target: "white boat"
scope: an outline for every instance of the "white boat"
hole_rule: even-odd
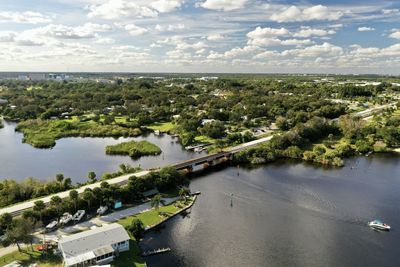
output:
[[[53,221],[46,226],[46,231],[48,232],[53,230],[57,227],[58,223],[55,219],[54,221]]]
[[[371,228],[380,230],[389,231],[391,228],[388,224],[384,223],[379,220],[375,220],[368,223],[368,224]]]
[[[106,206],[100,206],[97,210],[97,214],[102,215],[108,210],[108,207]]]
[[[73,217],[70,213],[66,212],[67,213],[64,213],[62,217],[60,219],[60,224],[64,224],[63,225],[67,224],[71,221]]]
[[[74,214],[72,219],[76,222],[80,221],[83,217],[85,214],[85,210],[79,210]]]
[[[194,147],[194,152],[202,152],[203,150],[203,148],[201,147],[196,147],[195,149]]]

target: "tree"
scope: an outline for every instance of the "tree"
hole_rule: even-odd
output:
[[[138,239],[141,237],[145,230],[143,222],[139,219],[134,219],[128,227],[127,225],[127,230],[132,233],[133,236],[137,239]]]
[[[0,228],[3,233],[9,226],[10,226],[13,219],[12,215],[9,213],[5,213],[0,216]]]
[[[87,202],[88,206],[88,210],[92,209],[91,208],[91,203],[93,202],[94,196],[93,191],[91,189],[87,188],[86,188],[83,193],[83,199]]]
[[[75,190],[71,190],[69,193],[69,197],[74,204],[74,210],[76,213],[77,209],[77,203],[79,199],[79,195],[77,191]]]
[[[56,176],[56,180],[59,184],[63,184],[62,183],[64,179],[64,175],[62,174],[57,174]]]
[[[190,189],[185,187],[182,187],[179,191],[179,195],[182,199],[182,200],[186,201],[186,197],[190,194]]]
[[[16,244],[18,248],[18,251],[21,251],[20,243],[29,243],[32,245],[33,238],[32,235],[31,235],[34,229],[34,225],[35,225],[33,221],[29,219],[14,219],[11,225],[7,230],[5,236],[4,242],[6,245],[11,244]]]
[[[155,209],[157,211],[158,211],[161,203],[161,195],[159,194],[155,195],[151,200],[151,207]]]
[[[39,218],[41,219],[39,219],[42,223],[42,218],[43,212],[46,207],[45,203],[41,200],[37,200],[39,201],[35,201],[34,204],[33,210],[39,214]]]
[[[60,210],[61,212],[60,205],[61,205],[63,201],[62,200],[59,196],[53,196],[52,198],[51,196],[50,205],[52,206],[56,209],[57,213],[58,218],[61,214]]]
[[[122,173],[127,173],[128,167],[126,164],[120,164],[119,167]]]
[[[92,183],[96,182],[96,176],[95,172],[91,171],[88,173],[88,178],[90,181]]]

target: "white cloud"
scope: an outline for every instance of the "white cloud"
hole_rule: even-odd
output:
[[[325,20],[331,20],[329,21],[337,20],[343,16],[343,13],[339,11],[331,11],[328,7],[321,5],[314,6],[302,9],[296,6],[292,6],[288,8],[285,8],[282,12],[273,14],[270,18],[271,20],[276,21],[281,23],[284,22],[297,22],[302,21]]]
[[[280,43],[283,45],[287,45],[300,46],[311,45],[315,43],[309,39],[305,39],[301,40],[297,39],[286,39],[288,40],[284,40]]]
[[[124,25],[123,28],[128,31],[130,35],[135,36],[143,35],[144,34],[148,32],[148,29],[138,26],[134,24],[126,24],[128,25]],[[118,25],[121,26],[123,25]]]
[[[290,33],[287,29],[283,28],[268,28],[270,27],[265,28],[257,27],[256,29],[248,33],[247,32],[247,37],[253,39],[264,38],[282,36],[286,36],[290,34]]]
[[[59,24],[50,24],[43,27],[27,30],[21,34],[46,36],[55,38],[66,39],[77,39],[92,38],[96,37],[98,32],[103,32],[111,30],[111,26],[104,24],[85,23],[84,25],[75,27],[71,27]]]
[[[197,6],[200,6],[207,9],[225,11],[231,11],[243,8],[247,4],[248,0],[207,0],[204,2],[198,3]]]
[[[393,30],[393,32],[388,36],[391,38],[397,39],[400,40],[400,30]]]
[[[50,17],[45,15],[41,13],[29,11],[21,12],[0,11],[0,22],[12,22],[17,23],[36,24],[45,23],[49,23],[53,20]]]
[[[336,33],[334,30],[329,30],[317,29],[305,27],[304,27],[299,31],[297,32],[293,35],[294,37],[307,38],[314,36],[322,37],[323,36],[332,35]]]
[[[157,24],[154,29],[160,32],[175,32],[184,30],[186,28],[184,24],[179,24],[173,25],[171,24],[167,25],[163,25]]]
[[[238,47],[225,52],[226,53],[219,53],[212,51],[210,51],[210,53],[207,58],[208,59],[216,60],[217,59],[230,59],[238,57],[245,56],[254,55],[255,53],[259,53],[263,50],[257,46],[249,46],[249,45],[242,48]]]
[[[360,32],[366,32],[375,31],[375,28],[371,27],[359,27],[358,30]]]
[[[15,32],[9,31],[1,31],[0,34],[0,42],[13,42],[15,37],[16,37],[17,34]]]
[[[304,48],[305,49],[297,49],[287,50],[282,52],[282,55],[286,56],[290,55],[300,57],[319,57],[338,56],[342,54],[343,54],[343,50],[341,47],[330,44],[325,42],[321,45],[316,45]]]
[[[180,7],[184,2],[184,0],[159,0],[152,2],[150,5],[151,7],[161,13],[171,12],[175,10]]]
[[[219,41],[224,39],[225,37],[223,35],[219,34],[212,34],[208,36],[207,39],[207,40],[212,41]]]
[[[95,42],[95,43],[100,44],[106,44],[104,45],[114,44],[115,42],[115,40],[111,38],[105,37],[98,37]]]
[[[158,16],[158,12],[152,8],[145,5],[140,5],[127,0],[110,0],[107,2],[102,4],[89,6],[89,12],[88,17],[92,18],[96,17],[105,19],[114,20],[124,18],[137,18],[156,17]]]
[[[383,8],[382,13],[386,15],[390,15],[400,13],[400,9],[384,9]]]

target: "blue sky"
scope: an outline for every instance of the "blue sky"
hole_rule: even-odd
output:
[[[400,1],[394,1],[346,0],[326,1],[251,0],[17,0],[1,0],[0,5],[0,71],[115,71],[138,72],[238,72],[261,73],[363,73],[400,74]]]

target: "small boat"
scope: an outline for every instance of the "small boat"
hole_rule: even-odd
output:
[[[201,193],[201,191],[195,191],[197,192],[193,192],[192,195],[200,195]]]
[[[85,214],[85,210],[79,210],[74,214],[72,219],[76,222],[80,221],[83,217]]]
[[[194,152],[198,152],[198,153],[203,151],[203,148],[201,147],[196,147],[195,149],[194,147]]]
[[[382,222],[379,220],[375,220],[368,223],[368,224],[371,228],[379,230],[390,231],[391,227],[387,224]]]
[[[50,232],[56,229],[56,228],[58,224],[59,223],[55,220],[54,220],[45,227],[46,232]]]
[[[60,219],[60,224],[64,225],[69,223],[72,219],[73,217],[70,213],[66,212],[67,213],[64,213],[62,217]]]
[[[102,215],[108,210],[108,207],[106,206],[100,206],[97,210],[97,214]]]

